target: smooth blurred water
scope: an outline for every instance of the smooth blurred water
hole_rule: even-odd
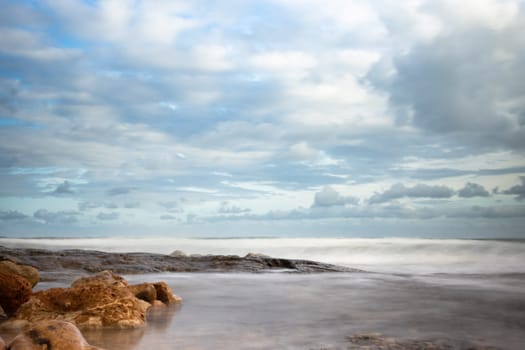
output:
[[[475,276],[447,277],[448,284],[443,285],[442,276],[436,279],[432,276],[420,277],[362,273],[297,275],[284,273],[268,274],[162,274],[125,276],[133,283],[160,280],[167,281],[177,294],[184,296],[184,303],[179,307],[153,310],[148,326],[141,330],[85,332],[88,341],[108,349],[153,349],[157,350],[180,349],[345,349],[348,344],[346,337],[356,333],[377,332],[393,337],[417,339],[449,339],[453,345],[468,341],[476,344],[497,346],[504,349],[521,350],[525,341],[525,279],[508,276],[494,276],[490,278]]]

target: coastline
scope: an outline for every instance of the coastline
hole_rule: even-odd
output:
[[[42,268],[41,281],[37,286],[39,290],[67,286],[77,277],[104,269],[116,269],[129,281],[136,284],[161,279],[185,299],[182,305],[150,310],[146,327],[132,330],[90,330],[83,332],[88,342],[106,349],[134,350],[144,348],[166,350],[174,348],[193,349],[241,348],[246,349],[327,349],[331,350],[364,349],[463,349],[491,350],[498,349],[519,350],[525,341],[525,317],[523,311],[525,280],[524,274],[436,274],[416,275],[408,273],[373,273],[355,269],[303,260],[278,259],[255,254],[246,257],[209,255],[186,256],[179,252],[174,256],[149,253],[115,253],[80,249],[68,250],[26,249],[0,247],[0,256]],[[1,335],[9,339],[10,335],[4,331]]]

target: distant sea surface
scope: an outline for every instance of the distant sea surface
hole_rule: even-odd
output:
[[[473,344],[480,347],[495,347],[499,349],[523,350],[525,342],[525,242],[521,240],[423,239],[405,238],[241,238],[223,239],[157,237],[139,238],[46,238],[30,239],[0,238],[0,245],[20,248],[85,249],[115,252],[148,252],[166,254],[179,250],[189,254],[230,254],[242,256],[250,252],[285,258],[308,259],[362,269],[366,273],[338,273],[304,274],[276,273],[249,274],[241,273],[167,273],[124,276],[132,283],[165,280],[184,300],[182,306],[150,313],[148,326],[142,329],[129,331],[110,330],[85,332],[86,338],[93,344],[109,349],[131,350],[140,349],[168,350],[173,349],[350,349],[348,337],[354,334],[376,332],[394,338],[440,341],[450,345],[447,349],[468,349]],[[50,282],[41,282],[39,289],[57,286]]]

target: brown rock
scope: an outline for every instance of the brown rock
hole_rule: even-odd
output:
[[[44,349],[51,350],[103,350],[97,347],[89,345],[82,335],[78,328],[68,322],[53,320],[48,320],[33,324],[30,328],[17,336],[13,339],[8,348],[11,350],[40,350]]]
[[[71,288],[54,288],[34,293],[30,299],[18,309],[15,318],[19,320],[27,320],[31,322],[50,319],[71,321],[80,328],[88,329],[108,327],[123,328],[135,328],[145,325],[146,311],[150,305],[136,298],[128,288],[126,281],[121,277],[106,271],[93,276],[77,280],[73,283]]]
[[[161,281],[153,284],[156,290],[157,296],[157,300],[159,300],[166,304],[180,303],[183,299],[178,296],[173,294],[173,293],[170,287],[164,282]]]
[[[156,300],[157,300],[157,294],[156,289],[154,285],[150,283],[141,283],[143,284],[132,285],[128,286],[132,294],[136,297],[147,302],[151,304]]]
[[[32,291],[31,283],[26,279],[20,275],[0,272],[0,305],[8,316],[12,314],[25,302],[30,298]]]
[[[8,317],[7,316],[7,315],[3,309],[1,305],[0,306],[0,321]]]
[[[3,339],[0,337],[0,350],[6,350],[6,345]]]
[[[11,261],[7,260],[2,260],[4,261],[0,261],[0,272],[7,273],[11,273],[19,275],[25,278],[30,282],[33,288],[38,282],[39,280],[39,273],[38,269],[28,265],[17,264]]]
[[[122,277],[111,272],[106,270],[107,271],[102,271],[93,275],[85,277],[80,278],[76,280],[72,283],[71,287],[79,287],[87,285],[93,285],[97,284],[109,286],[122,287],[127,288],[128,284],[126,280]]]

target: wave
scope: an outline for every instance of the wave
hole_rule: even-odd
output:
[[[388,273],[417,273],[421,274],[438,273],[525,273],[525,240],[488,240],[442,239],[388,238],[240,238],[213,239],[160,237],[122,238],[71,238],[67,239],[49,238],[28,239],[0,238],[0,244],[9,247],[59,249],[90,249],[117,252],[146,252],[168,254],[175,250],[180,250],[188,254],[208,254],[245,255],[251,251],[277,257],[314,260],[372,271]]]

